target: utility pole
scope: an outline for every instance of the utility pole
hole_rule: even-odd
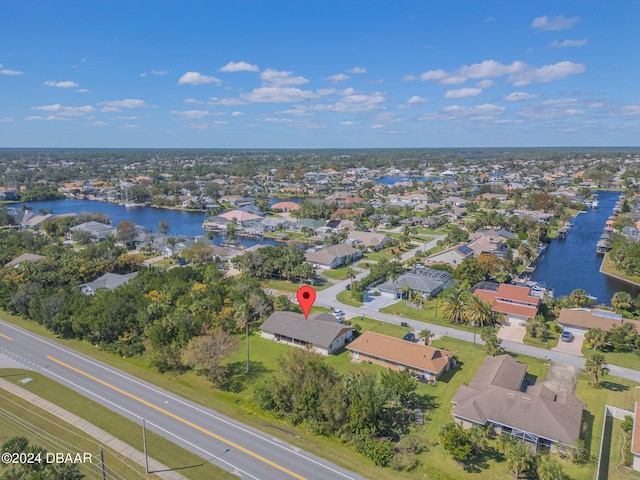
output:
[[[145,473],[149,475],[148,458],[147,448],[146,431],[146,427],[145,418],[142,419],[143,439],[143,447],[145,459]]]
[[[102,479],[105,480],[106,480],[106,473],[104,459],[103,449],[101,445],[99,446],[100,462],[102,474]]]

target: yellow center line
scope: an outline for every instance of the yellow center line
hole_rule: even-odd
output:
[[[1,333],[0,332],[0,337],[4,338],[10,341],[11,341],[14,339],[10,337]]]
[[[45,357],[54,362],[107,387],[140,403],[149,407],[165,415],[197,430],[261,461],[299,480],[306,480],[306,478],[279,465],[266,458],[216,434],[145,400],[76,368],[50,356]]]

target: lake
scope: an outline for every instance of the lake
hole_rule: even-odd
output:
[[[607,219],[613,213],[613,208],[621,193],[613,191],[598,191],[599,207],[580,214],[571,221],[575,225],[568,234],[566,240],[553,240],[544,253],[531,279],[553,289],[556,297],[569,295],[575,289],[582,288],[590,295],[596,297],[598,303],[609,304],[614,293],[618,291],[626,291],[634,297],[640,293],[640,287],[607,276],[599,272],[603,257],[596,255],[596,244],[603,232]]]

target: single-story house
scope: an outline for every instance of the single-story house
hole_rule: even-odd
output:
[[[85,231],[90,233],[95,241],[102,241],[109,237],[115,237],[117,232],[117,228],[111,225],[106,224],[99,222],[94,221],[90,221],[75,226],[70,228],[68,236],[70,240],[74,233],[78,231]]]
[[[524,383],[527,366],[518,362],[508,355],[501,355],[496,357],[487,357],[468,386],[462,385],[451,400],[454,405],[452,413],[456,421],[466,428],[476,425],[490,425],[499,433],[507,433],[531,443],[551,447],[558,442],[573,445],[579,439],[582,423],[583,404],[571,391],[557,394],[541,383],[527,387]]]
[[[483,254],[491,254],[501,258],[505,257],[507,250],[506,242],[498,235],[493,231],[478,231],[471,235],[470,239],[466,245],[474,251],[474,256],[477,257]]]
[[[338,244],[323,248],[319,250],[305,253],[305,259],[318,268],[333,269],[337,268],[347,263],[351,263],[361,258],[362,256],[362,251],[345,244]]]
[[[575,309],[563,308],[560,312],[558,319],[558,325],[562,327],[565,331],[580,335],[585,333],[590,329],[597,328],[609,333],[615,327],[619,327],[625,324],[632,323],[640,334],[640,322],[635,320],[626,319],[620,314],[610,311],[598,309],[576,308]]]
[[[377,288],[383,296],[391,296],[394,298],[406,298],[408,290],[426,296],[435,297],[443,290],[454,283],[452,275],[445,271],[426,268],[422,268],[415,268],[409,273],[399,276],[397,281],[388,281],[378,286]]]
[[[9,262],[4,265],[9,266],[16,268],[18,268],[21,263],[30,262],[37,262],[45,259],[46,257],[41,255],[30,253],[23,253]]]
[[[275,211],[288,212],[296,211],[300,208],[300,204],[290,201],[281,201],[283,202],[278,202],[272,205],[271,209]]]
[[[447,350],[439,349],[373,332],[367,331],[357,338],[346,347],[353,361],[359,362],[363,361],[400,371],[407,369],[424,381],[437,381],[441,374],[455,365],[455,358],[453,352]]]
[[[459,246],[454,246],[426,258],[425,263],[443,263],[454,266],[460,265],[465,258],[474,257],[474,251],[466,245],[457,245]]]
[[[298,347],[311,349],[320,354],[329,355],[340,348],[353,338],[353,327],[338,323],[333,315],[327,313],[311,314],[306,321],[303,315],[293,312],[277,311],[264,321],[260,328],[262,337]]]
[[[493,311],[504,315],[506,323],[524,323],[529,319],[533,319],[537,315],[542,299],[538,296],[533,295],[529,287],[483,281],[475,285],[472,289],[473,294],[483,300],[492,304]]]
[[[136,276],[137,276],[138,272],[132,272],[132,273],[121,275],[113,273],[107,273],[92,282],[80,285],[80,288],[83,294],[87,295],[94,296],[98,289],[102,289],[113,290],[122,285]]]
[[[378,251],[384,248],[385,243],[391,241],[391,238],[387,235],[383,233],[374,232],[350,231],[344,243],[354,246],[362,245],[374,251]]]

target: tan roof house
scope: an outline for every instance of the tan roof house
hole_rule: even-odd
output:
[[[41,255],[30,253],[23,253],[9,262],[4,265],[7,266],[11,266],[17,268],[21,263],[30,262],[37,262],[45,259],[46,257]]]
[[[376,364],[394,370],[403,370],[408,369],[422,380],[427,381],[437,381],[440,375],[456,364],[453,352],[432,347],[368,331],[361,335],[346,347],[353,361],[359,362],[364,361],[370,364]]]
[[[572,392],[555,393],[543,384],[537,384],[527,387],[524,383],[527,366],[516,361],[509,354],[495,357],[487,357],[470,384],[461,386],[452,399],[454,406],[452,413],[455,419],[467,428],[473,425],[490,425],[499,433],[506,433],[535,445],[544,445],[552,448],[557,442],[575,444],[580,435],[584,405]]]
[[[615,327],[619,327],[626,323],[630,323],[634,325],[639,334],[640,332],[640,322],[633,320],[623,318],[622,315],[608,310],[580,308],[572,309],[562,308],[558,319],[558,323],[563,329],[575,334],[583,334],[590,329],[597,328],[609,333]]]
[[[318,268],[333,269],[341,266],[348,262],[350,263],[362,257],[362,251],[345,244],[336,244],[317,251],[309,252],[305,253],[305,259]]]

